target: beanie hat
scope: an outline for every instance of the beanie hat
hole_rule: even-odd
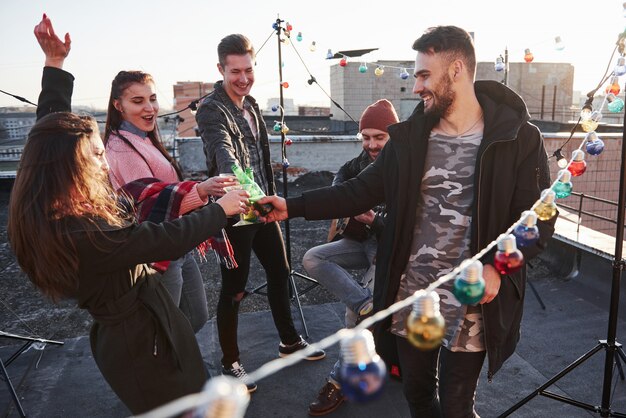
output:
[[[370,128],[377,129],[386,132],[388,126],[399,122],[397,114],[391,102],[385,99],[381,99],[366,108],[360,119],[359,127],[359,131]]]

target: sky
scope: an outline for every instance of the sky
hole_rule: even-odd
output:
[[[618,36],[626,25],[622,0],[600,0],[593,2],[554,0],[509,1],[505,0],[448,0],[444,2],[407,1],[319,0],[315,1],[239,0],[234,2],[201,0],[101,0],[0,0],[0,89],[37,103],[44,57],[32,32],[45,11],[61,38],[68,31],[72,38],[72,48],[64,68],[76,76],[73,104],[105,109],[108,100],[111,80],[121,70],[140,70],[153,74],[161,107],[168,110],[173,107],[173,85],[179,81],[216,81],[221,78],[217,68],[216,46],[225,35],[240,32],[249,37],[259,52],[255,69],[256,81],[252,91],[263,109],[268,99],[279,96],[278,40],[272,26],[278,17],[292,24],[292,45],[282,45],[283,80],[289,83],[283,97],[293,99],[296,105],[330,106],[330,101],[324,92],[330,93],[329,68],[339,60],[325,60],[327,51],[379,48],[363,58],[368,62],[379,60],[414,60],[415,54],[410,45],[430,26],[457,25],[473,33],[478,61],[493,61],[508,48],[510,62],[523,62],[524,48],[530,48],[537,62],[567,62],[575,66],[574,89],[586,93],[597,85],[609,65],[613,67],[616,59],[610,60]],[[0,106],[18,106],[22,103],[11,97],[0,93]],[[560,35],[566,48],[557,52],[553,41]],[[307,84],[309,73],[316,77],[320,86]],[[318,45],[315,53],[308,50],[312,40]],[[396,71],[386,71],[383,77],[397,76]],[[363,77],[375,77],[372,67]],[[304,39],[298,43],[295,38],[299,31]]]

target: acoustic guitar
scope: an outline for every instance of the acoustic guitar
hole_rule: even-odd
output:
[[[370,230],[370,226],[357,220],[353,217],[348,217],[344,218],[340,218],[332,220],[329,230],[329,233],[327,238],[327,242],[332,242],[345,237],[359,241],[363,241],[368,238]],[[373,209],[376,215],[382,214],[384,210],[385,205],[378,205]]]
[[[330,226],[327,242],[332,242],[345,237],[359,241],[363,241],[368,238],[369,230],[369,226],[351,217],[343,218],[333,219]]]

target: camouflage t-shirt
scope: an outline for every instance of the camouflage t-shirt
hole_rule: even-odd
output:
[[[474,175],[477,151],[482,139],[482,132],[456,137],[431,132],[425,163],[425,172],[421,185],[421,194],[418,203],[409,260],[401,277],[396,301],[403,300],[451,271],[464,260],[470,257],[470,226],[472,215],[472,210]],[[443,345],[454,351],[484,351],[482,316],[478,307],[471,307],[466,311],[466,307],[458,302],[452,292],[453,279],[436,288],[440,298],[440,310],[446,321],[446,332]],[[391,332],[397,335],[406,337],[405,325],[411,306],[393,314]]]

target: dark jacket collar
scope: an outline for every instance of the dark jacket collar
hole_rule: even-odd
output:
[[[522,98],[511,89],[498,82],[491,80],[481,80],[474,83],[477,98],[483,110],[485,130],[483,143],[501,139],[514,139],[522,125],[530,119],[526,106]],[[388,128],[392,140],[396,138],[404,138],[414,140],[416,133],[420,139],[423,135],[427,136],[438,121],[438,118],[425,115],[423,101],[419,101],[411,116],[405,121],[392,125]]]

